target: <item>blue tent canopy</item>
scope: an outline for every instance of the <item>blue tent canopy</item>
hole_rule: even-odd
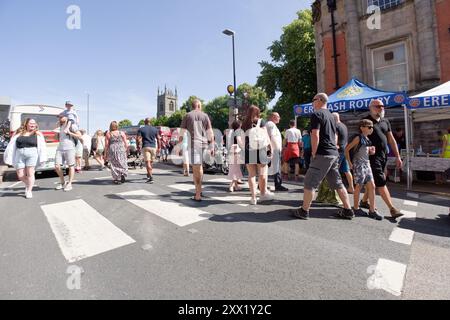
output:
[[[393,107],[407,103],[408,99],[407,95],[404,93],[382,91],[371,87],[367,85],[355,78],[352,78],[349,82],[329,97],[328,108],[331,112],[344,112],[356,110],[359,111],[368,110],[371,99],[381,99],[386,107]],[[307,116],[313,113],[313,108],[311,103],[307,104],[299,105],[294,106],[294,112],[295,116]]]

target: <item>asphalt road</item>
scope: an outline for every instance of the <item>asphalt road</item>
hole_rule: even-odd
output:
[[[289,185],[290,193],[277,193],[275,201],[249,206],[249,189],[230,195],[223,175],[205,175],[205,200],[200,203],[192,202],[191,179],[182,176],[178,167],[156,164],[155,185],[146,185],[143,171],[131,171],[127,184],[113,186],[108,172],[90,171],[77,175],[73,192],[54,191],[56,177],[45,176],[37,180],[33,199],[25,200],[22,185],[11,181],[0,184],[0,299],[276,299],[450,299],[450,234],[449,199],[419,194],[396,193],[394,203],[406,213],[406,217],[396,222],[386,219],[380,223],[365,217],[356,217],[352,222],[335,218],[336,207],[316,206],[311,212],[311,219],[307,221],[293,219],[288,210],[299,205],[303,195],[301,186]],[[381,199],[376,197],[381,213],[388,213]]]

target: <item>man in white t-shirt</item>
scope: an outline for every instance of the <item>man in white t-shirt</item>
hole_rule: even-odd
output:
[[[290,171],[291,175],[295,173],[295,166],[300,163],[300,156],[301,152],[300,151],[302,147],[302,135],[300,130],[296,128],[296,121],[291,119],[290,124],[290,129],[286,130],[287,157],[290,167]]]
[[[266,124],[266,128],[272,144],[272,157],[271,164],[269,170],[269,175],[274,176],[275,187],[275,191],[288,191],[288,188],[282,186],[281,165],[282,138],[281,133],[276,125],[280,122],[280,115],[275,112],[270,115],[269,120]]]

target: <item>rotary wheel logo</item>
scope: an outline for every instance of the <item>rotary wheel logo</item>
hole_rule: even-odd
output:
[[[303,112],[303,108],[299,106],[298,105],[295,109],[295,113],[298,114],[302,114]]]
[[[414,108],[415,108],[419,107],[421,103],[420,104],[420,99],[411,99],[409,103],[410,106]]]
[[[405,101],[405,97],[402,95],[397,95],[394,97],[394,101],[399,104],[401,104]]]

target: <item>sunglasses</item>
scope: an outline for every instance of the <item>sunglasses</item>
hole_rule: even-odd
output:
[[[385,107],[382,105],[377,105],[373,107],[376,107],[374,108],[381,109]]]
[[[321,100],[319,99],[321,98],[316,98],[312,100],[313,102]]]

